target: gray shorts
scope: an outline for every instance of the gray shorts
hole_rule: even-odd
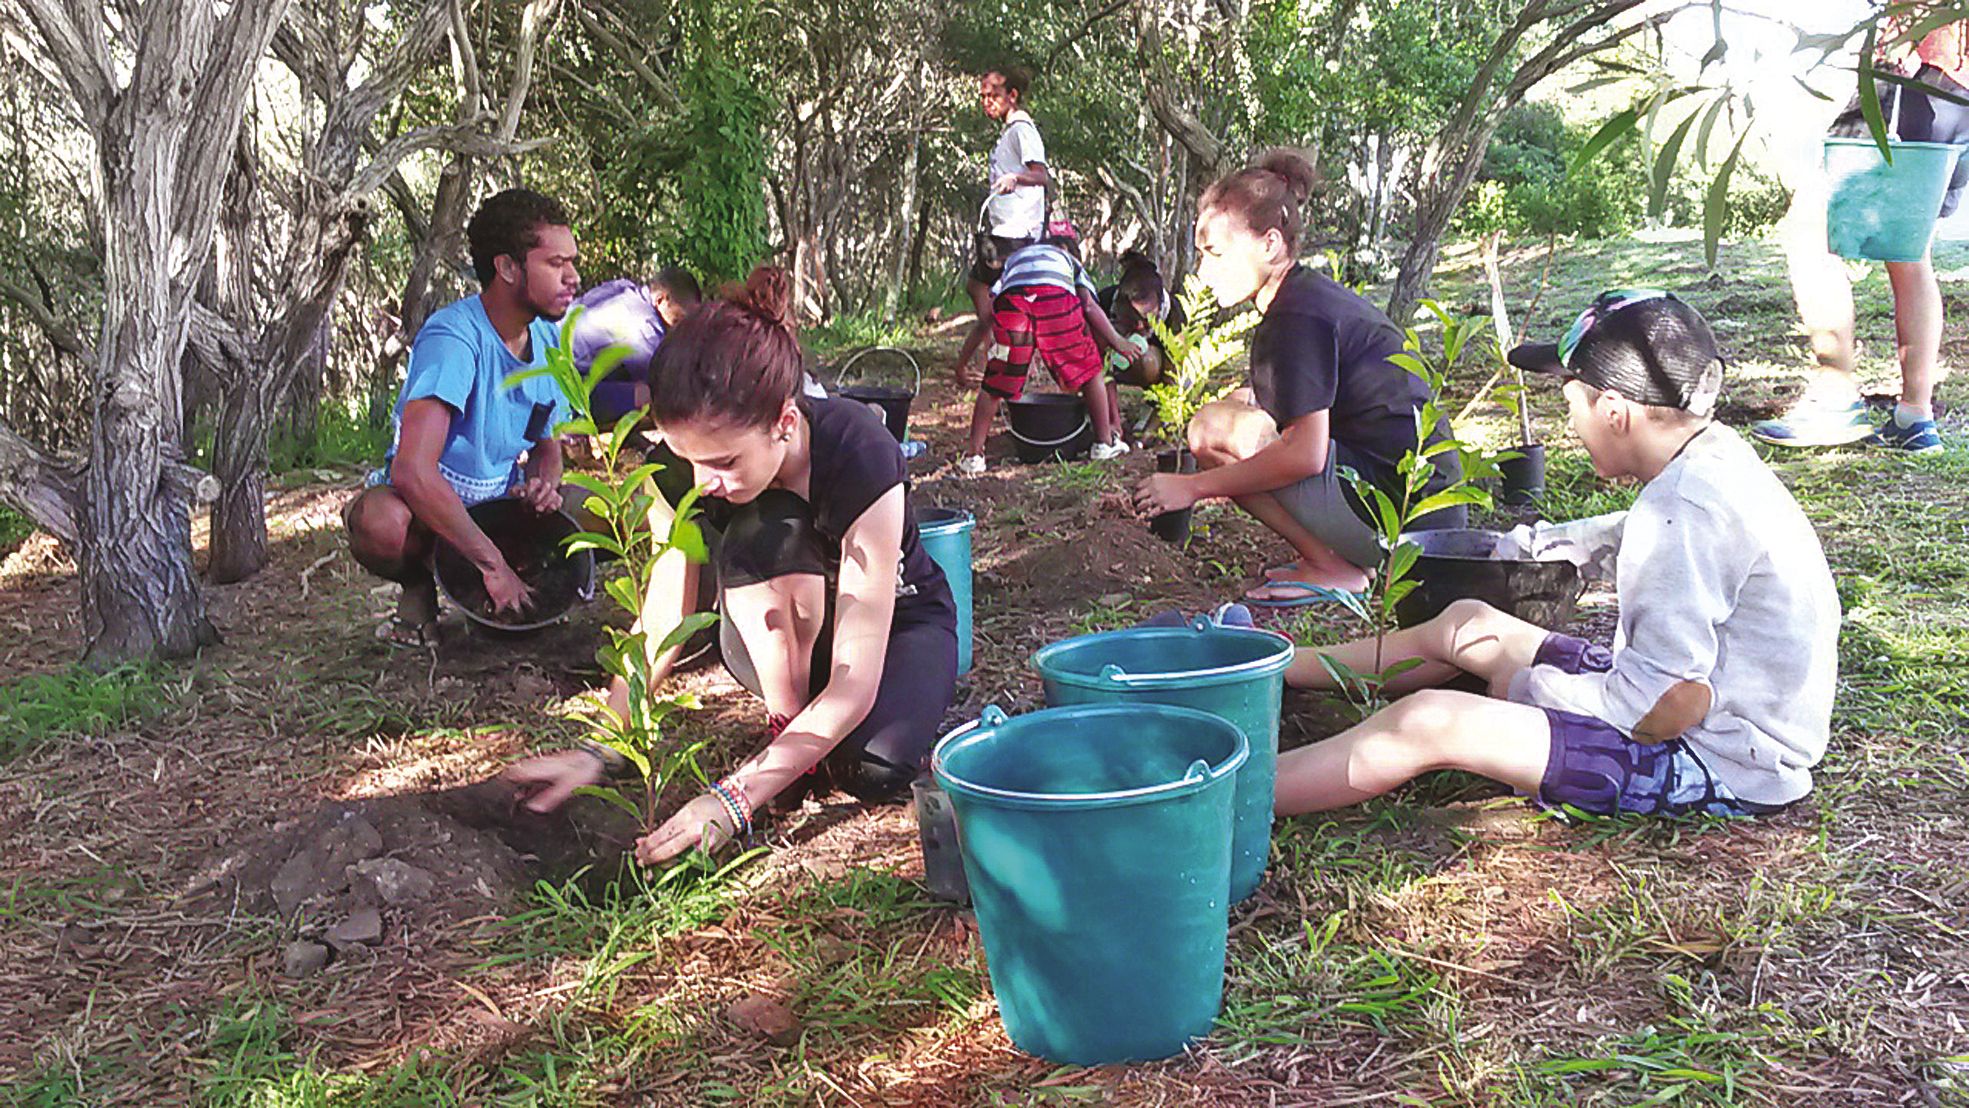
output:
[[[1289,514],[1319,541],[1356,566],[1369,567],[1379,564],[1383,553],[1382,539],[1376,528],[1368,522],[1367,510],[1339,470],[1345,465],[1359,471],[1365,468],[1345,447],[1330,438],[1326,463],[1320,472],[1271,493]],[[1415,522],[1411,531],[1467,527],[1467,509],[1459,506],[1432,513]]]

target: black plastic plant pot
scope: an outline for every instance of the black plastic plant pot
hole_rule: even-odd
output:
[[[1569,560],[1507,557],[1501,552],[1502,534],[1473,528],[1409,532],[1404,537],[1422,548],[1410,575],[1420,584],[1395,606],[1399,625],[1413,626],[1434,617],[1457,599],[1479,599],[1506,613],[1549,629],[1558,629],[1571,618],[1584,584],[1577,567]]]
[[[1502,460],[1499,464],[1502,476],[1501,499],[1504,503],[1514,505],[1527,505],[1544,492],[1545,484],[1545,447],[1541,444],[1526,444],[1511,448],[1521,456]]]
[[[915,394],[899,388],[865,384],[841,386],[836,394],[840,397],[864,403],[879,413],[891,435],[900,443],[906,439],[909,413]]]
[[[1149,526],[1153,535],[1167,542],[1180,543],[1187,541],[1190,531],[1193,508],[1185,508],[1180,510],[1161,513],[1150,519]],[[1196,472],[1196,458],[1185,448],[1176,448],[1159,452],[1156,457],[1157,472],[1190,474]]]

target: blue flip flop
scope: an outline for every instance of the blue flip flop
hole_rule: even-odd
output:
[[[1365,603],[1358,594],[1350,594],[1344,590],[1297,581],[1269,581],[1258,588],[1293,590],[1301,595],[1269,598],[1255,598],[1247,594],[1241,602],[1253,606],[1271,608],[1295,608],[1330,603],[1348,606],[1350,597],[1356,604]]]

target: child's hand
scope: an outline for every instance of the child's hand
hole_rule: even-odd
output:
[[[954,381],[960,388],[969,389],[977,388],[980,382],[978,376],[969,362],[959,362],[954,365],[952,372]]]

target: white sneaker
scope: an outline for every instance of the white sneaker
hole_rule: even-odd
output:
[[[981,455],[974,454],[960,457],[956,465],[958,473],[965,476],[976,476],[984,474],[987,468],[985,458]]]
[[[1124,441],[1118,439],[1108,443],[1096,443],[1091,447],[1089,457],[1095,461],[1106,461],[1121,457],[1129,452],[1130,446]]]

